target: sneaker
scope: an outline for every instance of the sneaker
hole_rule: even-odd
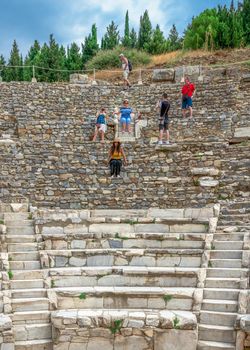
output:
[[[116,176],[112,175],[111,174],[110,178],[114,178]]]
[[[165,144],[169,145],[171,143],[168,141],[166,141]]]
[[[158,145],[162,145],[164,143],[162,141],[158,141]]]
[[[121,178],[121,176],[119,175],[117,175],[117,178]]]

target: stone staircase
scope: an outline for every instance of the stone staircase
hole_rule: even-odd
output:
[[[34,224],[30,213],[26,212],[20,212],[16,213],[13,212],[4,214],[4,222],[7,228],[6,240],[11,274],[10,281],[11,296],[12,318],[14,332],[15,346],[15,350],[48,350],[52,349],[50,314],[49,310],[50,306],[44,282],[45,271],[40,269],[40,260],[38,250],[38,244],[34,230]]]
[[[244,313],[240,308],[240,293],[249,287],[249,268],[243,264],[244,237],[248,229],[247,225],[250,221],[249,212],[250,207],[249,202],[236,202],[222,207],[220,218],[219,225],[213,239],[205,284],[203,299],[200,315],[198,350],[234,350],[239,348],[236,347],[237,335],[234,326],[238,313]],[[244,213],[244,221],[237,219],[242,212]],[[240,226],[229,226],[233,224],[240,224]]]

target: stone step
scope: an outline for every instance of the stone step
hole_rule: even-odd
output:
[[[12,298],[16,299],[33,298],[43,298],[47,297],[47,290],[43,288],[34,288],[30,289],[13,289],[12,292]]]
[[[240,250],[211,250],[210,257],[211,255],[211,259],[241,259],[242,255],[242,251]]]
[[[45,311],[32,311],[20,312],[16,312],[13,314],[11,314],[11,317],[14,325],[17,324],[36,324],[41,323],[45,324],[46,323],[50,323],[50,311]]]
[[[33,340],[50,339],[52,336],[52,328],[51,324],[36,324],[16,325],[14,327],[14,337],[15,341],[22,341],[27,340],[25,341]]]
[[[28,220],[28,218],[30,214],[31,213],[25,212],[21,212],[17,213],[13,212],[9,212],[7,213],[8,212],[4,213],[4,220],[11,220],[9,221],[14,220],[14,221],[18,220],[22,221],[24,220]]]
[[[22,341],[16,341],[15,344],[15,350],[53,350],[53,343],[51,339],[42,339],[44,340],[40,340]]]
[[[224,326],[234,326],[235,321],[237,317],[237,313],[228,311],[224,312],[219,310],[219,304],[220,300],[212,300],[213,305],[216,307],[216,305],[218,306],[218,310],[204,310],[203,308],[206,307],[210,307],[208,306],[212,304],[209,304],[210,300],[205,299],[202,304],[202,310],[200,312],[200,323],[203,324],[219,325]],[[227,301],[229,306],[234,306],[236,305],[232,302],[237,303],[237,301],[229,301],[223,300],[225,301],[221,301],[222,305],[226,306]]]
[[[37,243],[9,243],[8,246],[8,252],[33,252],[38,250]]]
[[[36,270],[41,268],[41,266],[40,261],[9,261],[10,269],[13,270]]]
[[[214,278],[206,278],[205,285],[206,288],[226,288],[235,289],[240,288],[240,279],[238,278],[220,278],[222,277],[217,278],[213,277]]]
[[[245,213],[239,214],[239,213],[237,214],[231,214],[233,215],[228,214],[224,214],[220,215],[220,222],[238,222],[242,222],[249,223],[250,221],[250,215],[249,213]]]
[[[6,235],[6,242],[9,243],[32,243],[36,242],[36,236],[34,235]]]
[[[24,227],[22,228],[27,227],[34,226],[34,221],[32,220],[26,220],[13,218],[11,219],[6,219],[5,217],[4,221],[5,225],[9,227],[11,226],[12,227]]]
[[[7,234],[10,235],[34,235],[34,227],[32,226],[21,226],[17,227],[13,226],[8,226],[7,229]]]
[[[39,259],[39,254],[40,253],[31,251],[32,252],[27,251],[29,252],[9,252],[9,255],[10,261],[38,261]]]
[[[202,310],[212,311],[227,312],[237,312],[238,310],[238,302],[236,301],[230,301],[228,300],[223,302],[222,300],[203,299],[202,308]],[[205,322],[203,323],[207,323],[209,322]]]
[[[15,280],[11,279],[10,282],[11,289],[22,289],[43,288],[44,286],[44,281],[43,279],[39,279],[27,280],[29,279],[21,280]]]
[[[248,269],[230,268],[208,268],[207,271],[207,277],[213,277],[232,278],[240,278],[242,275],[247,277]]]
[[[36,270],[23,270],[25,271],[19,270],[12,270],[13,274],[13,277],[11,281],[26,280],[38,280],[43,279],[47,276],[47,272],[46,270],[42,270],[38,269]]]
[[[73,250],[46,250],[46,252],[50,258],[54,260],[55,264],[55,267],[78,266],[76,267],[85,266],[110,266],[115,265],[146,266],[157,267],[155,266],[178,267],[200,267],[202,254],[205,251],[201,249],[153,249],[95,249]]]
[[[239,292],[239,290],[237,289],[231,289],[213,288],[204,288],[204,292],[203,297],[205,299],[211,299],[216,300],[214,299],[221,300],[238,300]]]
[[[13,299],[11,300],[12,310],[14,312],[31,311],[34,311],[49,310],[49,300],[46,298],[27,298],[22,299]]]
[[[94,267],[72,268],[66,268],[50,269],[49,273],[53,281],[53,287],[62,287],[99,286],[144,286],[173,287],[196,287],[199,270],[199,268],[179,268],[151,267],[125,266],[113,266],[109,267]]]
[[[206,340],[211,341],[211,340],[219,342],[225,342],[235,344],[236,338],[236,332],[235,332],[233,327],[224,326],[212,325],[203,324],[199,324],[198,328],[199,330],[199,339],[202,340]]]
[[[53,288],[53,291],[56,293],[58,301],[58,309],[121,309],[157,309],[180,310],[184,310],[188,311],[192,310],[194,288],[155,287],[66,287],[62,288]]]
[[[227,233],[219,232],[221,233],[215,233],[214,236],[214,240],[217,241],[243,241],[244,237],[244,233],[239,232]]]
[[[210,259],[209,263],[209,267],[218,268],[241,268],[242,266],[242,259]]]
[[[197,350],[235,350],[235,345],[231,343],[218,342],[208,341],[199,340]]]
[[[249,210],[250,206],[250,201],[238,201],[236,202],[232,202],[227,204],[227,208],[233,209],[238,210],[236,209],[248,208]],[[222,209],[224,209],[223,207]]]
[[[215,250],[242,250],[243,248],[243,241],[218,241],[214,240],[213,243],[213,247],[214,245]]]

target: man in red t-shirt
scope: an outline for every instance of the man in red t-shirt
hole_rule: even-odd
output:
[[[189,109],[190,113],[190,117],[192,117],[193,110],[192,107],[192,99],[194,95],[195,91],[195,85],[191,83],[188,77],[186,77],[185,80],[185,84],[182,88],[182,113],[183,117],[186,117],[186,114]]]

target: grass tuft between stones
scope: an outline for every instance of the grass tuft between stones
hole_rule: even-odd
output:
[[[115,320],[113,323],[113,325],[109,327],[110,330],[112,334],[116,334],[116,333],[120,332],[120,330],[122,326],[122,320]]]
[[[180,321],[176,315],[173,321],[173,325],[174,329],[180,329],[180,324],[179,326]]]
[[[167,303],[172,300],[173,296],[169,294],[167,294],[163,296],[164,301]]]
[[[79,295],[79,299],[84,300],[85,300],[87,296],[86,293],[82,293]]]
[[[12,279],[14,276],[13,272],[10,270],[9,269],[8,274],[9,279]]]

